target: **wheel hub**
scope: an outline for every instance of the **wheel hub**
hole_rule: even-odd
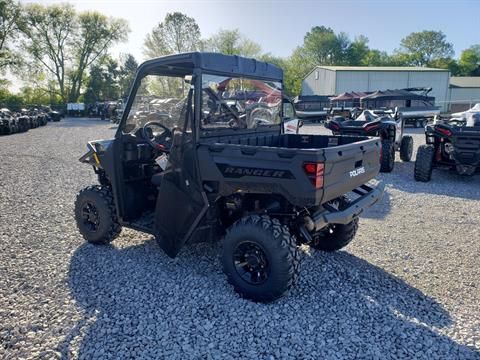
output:
[[[266,255],[262,248],[258,244],[248,241],[239,244],[234,251],[233,257],[235,268],[239,276],[248,283],[256,285],[263,283],[267,280],[269,273],[269,263]]]
[[[82,208],[82,212],[83,222],[87,229],[91,231],[95,231],[98,229],[99,223],[99,215],[97,210],[95,206],[88,202],[84,204]]]

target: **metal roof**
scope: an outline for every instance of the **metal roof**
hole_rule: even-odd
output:
[[[457,88],[480,88],[480,76],[476,76],[478,77],[451,77],[450,80],[450,87]]]
[[[366,66],[315,66],[318,68],[325,69],[333,71],[402,71],[400,72],[409,71],[434,72],[448,72],[448,69],[442,69],[423,67],[402,67],[384,66],[386,67],[380,66],[370,66],[372,67]]]

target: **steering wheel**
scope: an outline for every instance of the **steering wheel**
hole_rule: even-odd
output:
[[[164,125],[158,122],[154,121],[150,121],[145,123],[142,129],[142,133],[143,137],[154,149],[169,153],[172,145],[172,131]],[[155,135],[151,127],[153,126],[159,127],[164,130],[161,134]]]

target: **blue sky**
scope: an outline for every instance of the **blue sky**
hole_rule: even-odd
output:
[[[96,9],[107,15],[124,18],[129,21],[131,31],[128,43],[117,46],[114,52],[131,53],[139,60],[144,60],[142,46],[145,36],[158,22],[162,21],[167,12],[179,11],[195,18],[200,27],[203,37],[208,37],[221,28],[228,29],[238,28],[245,35],[260,44],[264,52],[268,52],[278,56],[288,56],[294,48],[302,43],[305,33],[315,25],[329,26],[337,32],[346,32],[352,39],[357,35],[363,34],[369,38],[371,47],[390,52],[397,48],[401,39],[413,31],[430,30],[442,30],[447,36],[447,40],[453,44],[457,57],[463,49],[480,42],[479,19],[480,1],[413,0],[395,1],[362,0],[322,1],[279,1],[255,0],[232,1],[220,0],[174,1],[142,0],[138,1],[124,0],[70,1],[80,10]],[[60,1],[37,1],[46,4]]]

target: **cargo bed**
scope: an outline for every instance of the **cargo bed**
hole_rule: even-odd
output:
[[[291,134],[256,134],[252,136],[234,136],[211,139],[201,143],[199,148],[200,170],[202,178],[219,186],[221,192],[230,193],[234,187],[241,187],[244,191],[258,193],[279,193],[296,206],[311,206],[318,205],[338,197],[366,183],[378,174],[380,165],[379,159],[381,146],[380,139],[356,136],[307,135]],[[305,170],[306,164],[321,164],[323,177],[321,186],[314,186]]]

